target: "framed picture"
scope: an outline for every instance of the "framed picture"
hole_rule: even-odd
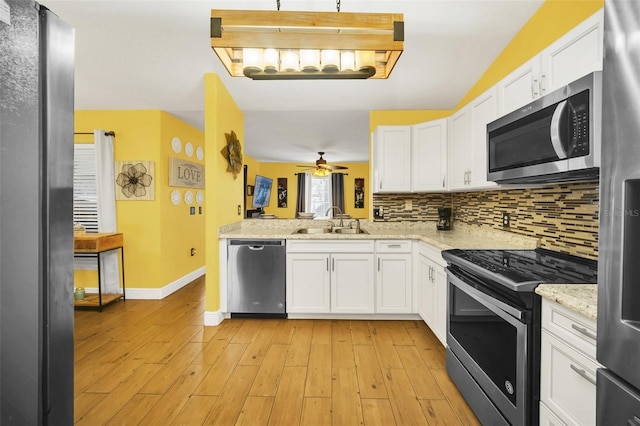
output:
[[[246,190],[246,195],[249,196],[253,196],[254,194],[254,185],[247,185]]]
[[[288,199],[287,192],[287,178],[279,178],[278,177],[277,182],[278,207],[279,208],[286,208],[287,206],[287,197]]]
[[[355,178],[354,183],[354,208],[364,208],[364,178]]]

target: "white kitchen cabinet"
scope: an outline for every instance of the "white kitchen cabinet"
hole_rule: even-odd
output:
[[[375,313],[374,244],[372,240],[337,241],[332,240],[301,240],[287,242],[287,285],[286,289],[287,299],[287,313],[307,313],[337,313],[352,314]]]
[[[470,166],[469,181],[469,186],[474,189],[487,188],[494,188],[498,186],[495,182],[487,181],[487,124],[495,120],[498,115],[498,108],[497,89],[493,87],[471,102],[471,136],[472,140],[469,152],[469,162]]]
[[[373,193],[386,193],[411,192],[411,126],[378,126],[373,135],[373,150],[372,169]]]
[[[331,313],[374,313],[375,294],[374,279],[374,255],[369,253],[360,253],[356,254],[331,254]]]
[[[297,253],[293,254],[287,254],[286,280],[287,284],[286,291],[287,298],[286,302],[287,304],[286,309],[288,313],[329,313],[331,310],[330,287],[330,258],[329,254],[317,253]]]
[[[507,76],[497,84],[501,116],[516,110],[545,94],[553,91],[593,71],[602,70],[603,54],[603,8],[574,28]]]
[[[447,281],[445,269],[446,263],[437,249],[424,243],[420,242],[416,251],[416,265],[415,272],[418,288],[418,294],[419,300],[418,307],[418,311],[422,318],[430,328],[443,345],[446,346],[447,290]]]
[[[467,188],[469,178],[469,171],[468,152],[471,142],[471,113],[470,106],[468,105],[458,111],[449,118],[449,133],[448,148],[449,146],[448,165],[449,189],[454,190]]]
[[[541,73],[541,57],[537,55],[512,72],[497,84],[500,109],[499,114],[503,116],[527,104],[540,97],[540,86],[539,81]]]
[[[541,53],[542,73],[540,79],[541,94],[549,93],[577,79],[594,71],[603,70],[603,9],[601,9],[548,47]]]
[[[447,119],[440,119],[419,124],[412,126],[412,177],[411,188],[413,192],[446,191],[447,163]]]
[[[372,177],[374,193],[392,193],[442,191],[446,189],[446,173],[447,119],[441,119],[410,126],[378,126],[373,135],[373,144]]]
[[[596,335],[596,321],[579,314],[548,299],[543,299],[542,306],[541,356],[540,377],[540,411],[547,410],[563,424],[595,425],[596,379],[596,371],[600,366],[595,359]]]
[[[487,181],[487,164],[486,127],[488,123],[496,119],[498,113],[497,90],[495,87],[482,94],[453,115],[450,119],[449,152],[449,190],[474,190],[498,187],[496,183]]]
[[[389,240],[389,241],[376,241],[376,313],[386,313],[390,314],[403,313],[413,313],[412,282],[412,266],[411,241],[405,240],[401,241]]]

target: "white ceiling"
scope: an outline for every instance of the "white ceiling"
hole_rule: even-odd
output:
[[[432,109],[451,109],[458,103],[517,32],[540,6],[544,0],[341,0],[341,11],[405,13],[405,49],[388,80],[317,81],[255,81],[241,77],[230,77],[210,47],[209,23],[210,9],[276,10],[276,0],[249,1],[89,0],[39,0],[76,29],[75,109],[162,109],[204,130],[204,73],[217,73],[245,116],[244,152],[260,161],[312,162],[317,159],[317,151],[325,151],[328,163],[368,161],[369,110]],[[332,1],[281,0],[281,10],[336,11],[336,3]]]

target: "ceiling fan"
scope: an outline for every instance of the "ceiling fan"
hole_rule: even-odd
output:
[[[315,166],[309,165],[300,165],[296,166],[305,168],[309,170],[313,170],[312,174],[315,176],[326,176],[332,172],[339,170],[345,170],[349,168],[345,166],[335,165],[328,165],[326,160],[322,157],[326,152],[318,152],[320,158],[315,162]]]

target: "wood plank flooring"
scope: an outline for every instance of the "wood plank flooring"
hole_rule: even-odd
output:
[[[79,425],[315,425],[479,425],[478,421],[446,374],[444,348],[422,321],[272,320],[230,319],[215,327],[203,327],[204,276],[163,300],[130,300],[109,305],[101,312],[75,311],[75,423]]]

